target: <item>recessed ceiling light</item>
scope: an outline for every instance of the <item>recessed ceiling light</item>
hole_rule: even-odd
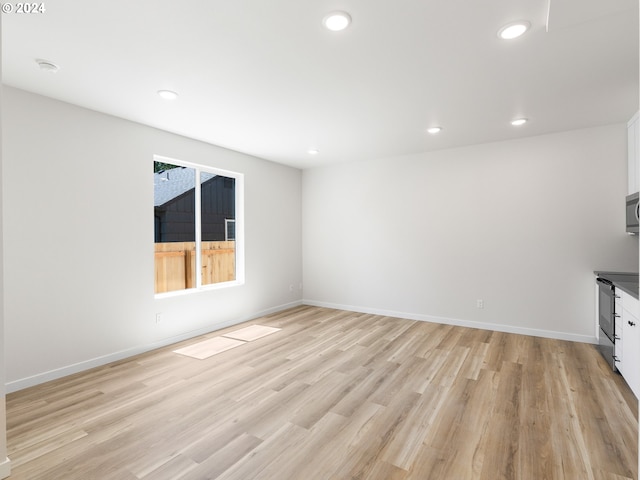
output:
[[[176,92],[168,90],[160,90],[156,93],[165,100],[174,100],[178,98],[178,94]]]
[[[41,59],[36,59],[36,62],[41,70],[51,73],[55,73],[59,70],[59,66],[49,61]]]
[[[519,126],[523,125],[528,122],[528,119],[524,118],[520,118],[512,121],[511,124],[514,126]]]
[[[427,130],[428,133],[432,134],[436,134],[441,132],[442,131],[442,127],[436,126],[429,128]]]
[[[316,155],[319,154],[319,150],[314,148],[312,148],[308,150],[308,154],[312,155]]]
[[[328,29],[332,31],[340,31],[346,29],[350,25],[351,21],[351,17],[348,13],[340,11],[332,12],[325,16],[322,23]]]
[[[526,21],[517,21],[504,26],[498,32],[498,36],[503,39],[508,40],[513,39],[519,37],[525,33],[531,26],[530,22]]]

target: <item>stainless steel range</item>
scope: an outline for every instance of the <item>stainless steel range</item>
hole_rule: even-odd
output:
[[[614,371],[616,371],[615,342],[616,338],[615,325],[616,312],[615,311],[615,287],[613,283],[607,279],[599,276],[597,277],[598,289],[598,317],[600,330],[599,335],[599,349],[601,353],[610,365]]]
[[[596,271],[598,290],[598,313],[597,311],[599,330],[599,350],[610,365],[614,371],[618,371],[617,364],[619,360],[616,356],[616,341],[620,340],[622,324],[616,325],[616,320],[623,312],[615,310],[622,307],[616,306],[616,299],[620,298],[621,292],[625,292],[637,298],[638,292],[638,273],[633,272],[614,272]]]

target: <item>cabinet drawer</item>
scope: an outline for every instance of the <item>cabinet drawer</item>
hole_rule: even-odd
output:
[[[640,318],[640,300],[636,299],[630,295],[625,292],[619,292],[621,307],[629,314],[633,316],[636,320]],[[620,314],[623,312],[618,310],[618,299],[616,299],[616,313]]]
[[[623,337],[622,333],[623,331],[622,318],[619,317],[615,319],[615,335],[616,337],[614,345],[614,354],[618,362],[623,362]],[[620,364],[618,364],[618,368],[621,368]],[[603,335],[603,333],[600,334]]]
[[[623,304],[622,293],[619,289],[615,289],[615,313],[619,316],[621,316],[623,311]]]
[[[617,342],[622,337],[623,325],[622,317],[620,316],[621,317],[616,317],[615,320],[614,331],[616,339],[614,340]]]

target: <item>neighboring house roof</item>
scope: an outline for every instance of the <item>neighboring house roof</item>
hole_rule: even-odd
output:
[[[162,206],[176,198],[195,188],[195,173],[194,169],[185,167],[180,167],[155,173],[154,174],[154,207]],[[217,175],[205,172],[201,172],[202,182],[208,181]]]

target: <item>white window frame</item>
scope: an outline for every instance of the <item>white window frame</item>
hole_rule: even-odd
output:
[[[153,161],[194,169],[196,177],[195,187],[201,187],[200,179],[203,172],[235,179],[235,280],[226,282],[220,282],[212,284],[202,285],[202,273],[201,246],[202,242],[201,225],[201,188],[195,188],[195,219],[196,287],[154,294],[155,298],[160,298],[188,294],[197,292],[231,287],[245,284],[244,227],[244,174],[158,155],[154,155]],[[225,238],[227,233],[225,230]]]
[[[229,224],[234,224],[234,228],[236,224],[236,220],[234,219],[225,219],[225,241],[229,241]],[[236,238],[232,239],[230,240],[236,240],[234,239]]]

